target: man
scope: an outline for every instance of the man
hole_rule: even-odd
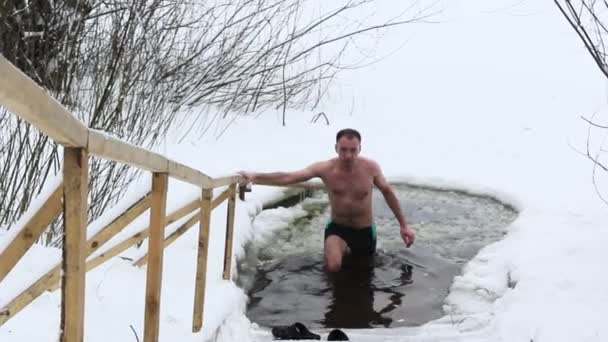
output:
[[[339,157],[328,160],[317,162],[301,170],[293,172],[284,172],[262,173],[241,171],[242,183],[250,183],[266,185],[286,185],[306,181],[317,176],[322,180],[328,192],[331,210],[331,220],[325,230],[325,238],[324,249],[326,269],[330,272],[340,271],[345,255],[356,257],[374,256],[376,247],[376,235],[372,212],[372,189],[374,185],[381,191],[386,201],[399,223],[401,236],[408,248],[414,241],[414,231],[408,227],[397,198],[392,188],[384,177],[378,164],[373,160],[359,156],[361,148],[361,136],[359,132],[353,129],[343,129],[337,133],[335,149]]]

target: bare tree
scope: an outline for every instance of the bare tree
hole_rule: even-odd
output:
[[[283,109],[283,123],[287,108],[315,107],[338,72],[344,69],[343,57],[357,39],[367,39],[367,35],[393,27],[423,20],[434,14],[434,5],[422,6],[415,1],[404,4],[404,13],[375,22],[355,20],[378,0],[346,0],[327,2],[319,0],[219,0],[194,1],[174,0],[78,0],[62,1],[40,0],[6,0],[0,7],[0,52],[42,86],[47,89],[91,128],[104,131],[138,145],[154,147],[176,121],[177,114],[188,111],[204,123],[203,130],[230,113],[248,114],[270,107]],[[38,193],[48,176],[57,172],[60,168],[58,147],[14,115],[0,111],[0,198],[0,225],[14,222],[27,207],[32,197]],[[93,159],[90,172],[91,203],[89,218],[94,219],[120,196],[129,182],[137,176],[136,171],[122,165]],[[57,237],[57,231],[49,235]]]
[[[608,38],[608,1],[604,0],[553,0],[564,17],[576,33],[602,74],[608,79],[608,55],[606,49],[606,41]],[[608,124],[604,124],[599,121],[596,114],[589,117],[580,116],[589,126],[587,138],[586,148],[583,154],[594,163],[593,174],[593,183],[597,193],[602,200],[608,204],[608,200],[602,194],[597,183],[598,172],[608,172],[608,160],[606,160],[606,151],[605,138],[608,132]],[[594,138],[597,134],[598,131],[603,136],[598,143]]]

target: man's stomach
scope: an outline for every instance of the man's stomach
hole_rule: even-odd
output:
[[[358,209],[348,208],[348,210],[344,210],[344,208],[332,208],[332,215],[331,213],[332,222],[342,225],[348,226],[357,229],[363,229],[371,226],[373,222],[372,217],[371,209],[356,208]]]
[[[330,194],[330,198],[331,215],[332,221],[338,224],[345,225],[355,228],[367,228],[373,224],[372,207],[371,194],[363,198],[354,198],[348,195],[338,196]]]

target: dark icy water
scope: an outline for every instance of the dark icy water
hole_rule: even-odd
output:
[[[378,253],[371,263],[346,265],[338,274],[325,274],[323,263],[323,228],[329,219],[328,198],[324,193],[316,194],[301,204],[309,215],[296,221],[287,228],[276,232],[262,242],[248,246],[246,256],[239,264],[239,276],[237,281],[249,294],[248,317],[262,326],[288,325],[294,322],[301,322],[312,328],[364,328],[420,325],[443,315],[442,305],[454,277],[460,273],[462,265],[472,258],[482,247],[498,240],[505,234],[506,228],[518,215],[514,210],[490,198],[473,196],[457,192],[443,191],[400,185],[395,188],[408,221],[417,234],[416,243],[407,250],[400,237],[398,224],[379,192],[374,193],[374,214],[378,237]]]

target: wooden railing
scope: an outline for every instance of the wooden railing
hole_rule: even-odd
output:
[[[147,265],[145,304],[144,341],[159,341],[159,312],[164,249],[198,222],[199,226],[198,250],[193,311],[192,332],[200,331],[202,326],[211,212],[223,202],[228,201],[223,279],[231,279],[232,242],[238,175],[213,178],[197,170],[140,147],[135,146],[88,128],[39,86],[0,55],[0,105],[27,121],[63,147],[63,183],[56,188],[38,211],[23,227],[0,254],[0,283],[4,279],[49,225],[63,211],[64,221],[63,260],[0,309],[0,326],[16,314],[44,292],[55,290],[61,285],[62,296],[61,317],[61,342],[83,342],[85,287],[85,273],[143,240],[148,239],[148,252],[133,264],[137,266]],[[89,154],[152,172],[151,191],[132,205],[123,213],[87,240],[87,204],[88,164]],[[169,176],[201,188],[201,197],[167,215],[166,204]],[[149,226],[99,254],[94,255],[103,245],[147,210],[151,210]],[[187,216],[193,216],[165,239],[165,227]],[[228,187],[213,199],[213,188]]]

